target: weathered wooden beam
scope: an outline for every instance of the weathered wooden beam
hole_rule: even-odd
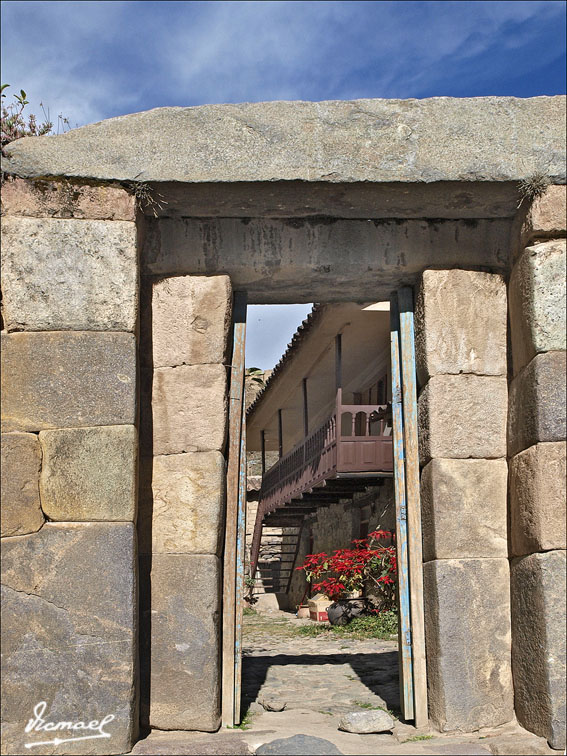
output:
[[[414,328],[413,293],[411,287],[404,287],[398,292],[402,378],[402,390],[407,501],[411,615],[414,686],[414,711],[416,727],[424,727],[428,721],[426,662],[423,598],[423,571],[419,460],[417,414],[417,399]]]
[[[397,298],[395,294],[391,297],[390,310],[392,392],[394,489],[395,497],[396,523],[397,587],[398,591],[399,627],[398,631],[400,695],[403,715],[406,720],[414,719],[412,662],[408,556],[407,549],[407,516],[402,403],[399,332],[399,316]]]
[[[223,564],[223,614],[222,677],[222,726],[233,726],[235,707],[235,644],[236,622],[236,582],[238,508],[240,481],[241,445],[244,390],[246,311],[246,295],[237,291],[234,296],[233,315],[234,329],[230,379],[228,445],[227,489],[225,540]]]
[[[303,416],[304,432],[304,436],[307,437],[309,432],[308,411],[308,401],[307,382],[307,378],[304,378],[302,382],[303,396]]]
[[[283,455],[283,431],[282,410],[278,408],[278,450],[280,460]]]

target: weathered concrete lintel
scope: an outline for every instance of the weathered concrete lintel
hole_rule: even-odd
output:
[[[350,101],[250,103],[159,108],[91,124],[61,135],[21,139],[10,145],[3,169],[23,177],[74,176],[116,180],[210,182],[301,180],[332,183],[351,182],[517,181],[545,168],[554,183],[565,183],[565,97],[524,98],[505,97],[408,99],[404,100],[366,99]]]

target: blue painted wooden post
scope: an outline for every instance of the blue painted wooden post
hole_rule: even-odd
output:
[[[414,710],[416,727],[425,727],[428,722],[427,686],[423,596],[423,571],[418,434],[416,370],[415,353],[413,298],[413,291],[411,287],[403,287],[398,292],[402,381],[402,394],[404,423],[403,427],[404,439],[407,504],[409,568],[414,688]]]
[[[234,331],[230,378],[228,434],[228,454],[226,500],[226,522],[223,566],[222,667],[222,694],[221,709],[223,726],[233,726],[235,722],[235,673],[237,574],[238,517],[241,463],[242,424],[244,393],[246,308],[246,294],[237,291],[234,296],[233,315]]]
[[[399,619],[399,669],[401,706],[404,718],[408,720],[414,718],[414,708],[411,633],[407,536],[407,518],[403,428],[402,395],[400,366],[399,319],[397,296],[392,294],[390,306],[392,401],[394,480],[396,516],[396,537]]]
[[[234,716],[235,724],[239,724],[241,720],[240,710],[241,706],[242,649],[242,632],[243,606],[245,590],[245,554],[246,520],[247,476],[246,431],[245,391],[242,406],[239,484],[238,507],[237,534],[236,570],[235,645]]]

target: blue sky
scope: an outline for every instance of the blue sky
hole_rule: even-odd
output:
[[[323,2],[133,2],[71,2],[42,2],[7,0],[2,3],[2,83],[25,89],[35,111],[42,100],[53,117],[62,112],[74,126],[159,106],[286,99],[305,100],[504,95],[524,97],[565,93],[566,44],[566,3],[560,0],[533,2],[448,2]],[[267,368],[279,357],[306,308],[279,317],[280,328],[270,319],[270,339],[265,338],[267,313],[250,319],[249,345],[265,340],[273,347],[250,353],[250,363]]]

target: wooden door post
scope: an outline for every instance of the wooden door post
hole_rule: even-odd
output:
[[[242,426],[244,395],[246,308],[246,294],[235,291],[233,310],[234,331],[230,378],[229,409],[226,517],[223,571],[223,594],[222,685],[222,726],[231,726],[235,725],[235,666],[236,618],[238,523],[238,510],[241,462]]]
[[[399,627],[398,631],[399,653],[400,702],[404,718],[408,720],[414,718],[414,708],[411,631],[407,530],[407,516],[402,403],[402,395],[400,365],[399,321],[397,297],[394,293],[391,299],[390,312],[392,396],[392,421],[394,480],[396,523],[397,580],[399,613]]]
[[[416,727],[427,726],[428,714],[426,665],[423,599],[423,572],[419,458],[418,441],[417,398],[414,329],[413,294],[411,287],[404,287],[398,291],[401,357],[403,417],[407,503],[412,639],[414,683],[414,710]]]

